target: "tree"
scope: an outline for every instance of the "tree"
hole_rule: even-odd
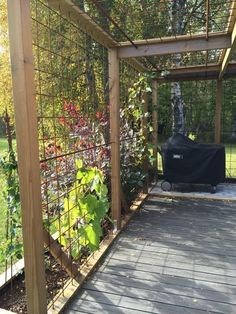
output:
[[[7,5],[5,0],[0,0],[0,57],[0,117],[4,117],[7,109],[9,117],[12,125],[14,121],[13,101],[12,96],[12,85],[10,65],[9,56],[9,42],[8,35],[7,12]]]
[[[182,96],[180,82],[172,82],[171,85],[171,102],[173,113],[172,133],[179,133],[184,134],[186,130],[185,129],[184,102]],[[171,14],[172,30],[172,35],[182,35],[184,32],[185,25],[182,12],[186,10],[186,0],[181,0],[179,1],[172,1],[171,9],[170,16]],[[175,54],[173,57],[173,62],[176,68],[181,65],[181,54]]]

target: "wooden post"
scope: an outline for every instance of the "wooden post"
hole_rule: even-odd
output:
[[[55,240],[54,239],[48,231],[44,229],[43,231],[44,237],[44,243],[48,248],[48,249],[51,254],[56,260],[67,272],[70,276],[71,277],[77,281],[79,276],[79,271],[75,264],[73,264],[73,261],[70,255],[66,254],[63,250],[60,244]]]
[[[148,96],[146,91],[144,91],[142,96],[143,108],[143,116],[142,127],[143,135],[144,139],[145,151],[147,154],[148,146],[147,148],[148,142],[148,130],[147,126],[148,120],[147,116],[148,112]],[[145,156],[143,167],[144,172],[147,176],[146,180],[145,181],[143,189],[143,193],[147,194],[148,192],[149,181],[148,174],[148,158]]]
[[[112,216],[115,222],[118,231],[121,227],[121,197],[120,164],[120,102],[119,69],[119,60],[117,56],[117,48],[109,49],[109,89],[110,111],[110,130],[111,152],[111,186],[112,196],[111,194],[112,204],[111,206],[112,210]]]
[[[217,80],[216,100],[215,118],[215,136],[214,141],[215,139],[215,144],[220,144],[221,140],[221,115],[222,103],[222,99],[223,81],[221,80]]]
[[[157,113],[158,108],[157,89],[157,80],[153,80],[152,83],[152,108],[153,106],[152,115],[153,133],[152,139],[153,145],[153,158],[154,158],[153,162],[153,166],[155,170],[155,178],[157,181],[158,167],[157,147],[158,141],[158,111]]]
[[[13,84],[13,90],[16,128],[17,146],[20,187],[24,249],[25,275],[26,281],[27,305],[27,312],[37,314],[47,313],[45,274],[43,250],[43,235],[40,176],[38,144],[37,117],[34,78],[34,70],[32,46],[30,4],[30,0],[8,0],[8,15],[10,46],[11,64]]]

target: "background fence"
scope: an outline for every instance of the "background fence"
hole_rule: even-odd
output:
[[[181,83],[182,93],[185,106],[186,129],[189,136],[193,139],[202,143],[214,143],[214,128],[216,93],[216,81],[190,81]],[[226,178],[231,179],[236,179],[236,159],[235,114],[236,106],[234,90],[235,83],[235,79],[223,81],[223,95],[221,121],[221,143],[225,145],[226,155]],[[170,117],[172,114],[172,110],[170,105],[171,101],[171,83],[160,84],[159,91],[159,136],[159,147],[172,133],[172,121]],[[159,154],[159,172],[162,173],[162,168],[161,157]]]

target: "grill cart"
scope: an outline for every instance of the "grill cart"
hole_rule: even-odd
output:
[[[161,146],[162,163],[163,163],[164,180],[161,186],[164,191],[170,191],[172,187],[172,183],[187,183],[210,184],[212,187],[211,193],[216,192],[216,185],[225,180],[225,149],[223,145],[207,144],[200,144],[178,133],[177,134],[169,138],[166,143]]]

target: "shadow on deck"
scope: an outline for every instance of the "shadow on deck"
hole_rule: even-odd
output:
[[[195,313],[236,313],[236,227],[236,203],[230,203],[221,201],[160,199],[155,196],[150,196],[141,209],[133,218],[126,229],[121,234],[110,250],[99,269],[94,273],[69,305],[65,313],[125,313],[129,314],[140,313],[172,313],[176,314]]]

